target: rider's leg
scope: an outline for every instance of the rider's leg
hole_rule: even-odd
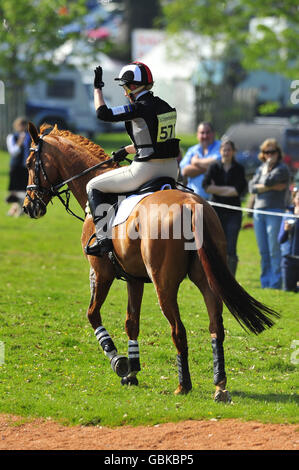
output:
[[[96,228],[96,242],[92,245],[85,248],[86,253],[89,255],[101,256],[112,249],[111,235],[108,239],[107,232],[107,228],[105,231],[105,223],[109,217],[106,212],[109,208],[109,193],[123,193],[133,191],[143,184],[154,177],[169,176],[176,178],[178,168],[176,159],[156,159],[144,162],[134,162],[129,166],[124,166],[114,170],[106,172],[90,180],[87,186],[87,192],[90,209]],[[110,209],[110,217],[114,214]]]
[[[108,216],[109,210],[113,210],[112,206],[108,202],[108,195],[99,191],[95,189],[89,189],[87,193],[90,211],[95,225],[95,229],[96,241],[91,245],[86,245],[85,250],[86,254],[96,256],[102,256],[107,252],[111,251],[112,247],[112,242],[111,238],[108,233]]]

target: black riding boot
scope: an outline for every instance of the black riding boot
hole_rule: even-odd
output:
[[[108,222],[104,223],[103,218],[107,217],[107,213],[109,209],[107,199],[108,199],[107,194],[97,190],[93,189],[87,193],[89,205],[91,213],[95,226],[95,236],[96,240],[91,246],[88,242],[85,248],[86,255],[98,256],[102,256],[106,253],[112,250],[113,246],[111,238],[108,237],[107,228],[108,230]],[[107,204],[107,210],[103,210],[100,206],[105,203]]]

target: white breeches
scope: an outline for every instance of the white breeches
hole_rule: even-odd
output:
[[[95,177],[89,181],[86,188],[88,193],[92,188],[106,193],[124,193],[133,191],[148,181],[152,179],[165,176],[177,179],[178,173],[178,164],[176,158],[168,158],[166,159],[154,159],[143,162],[134,161],[128,166],[124,166],[120,168],[106,172],[105,173]]]

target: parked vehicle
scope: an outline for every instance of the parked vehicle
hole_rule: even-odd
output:
[[[233,125],[228,128],[223,137],[227,137],[235,142],[237,150],[237,160],[244,165],[247,176],[252,175],[260,163],[257,157],[261,143],[267,138],[275,138],[282,147],[284,154],[284,160],[294,174],[299,167],[299,128],[292,124],[290,120],[286,118],[270,117],[257,117],[254,121],[249,123],[245,122],[238,123]]]
[[[33,84],[26,86],[26,114],[38,127],[43,123],[56,124],[63,129],[68,129],[76,133],[87,136],[92,139],[95,134],[112,131],[112,127],[111,123],[104,123],[97,118],[94,108],[93,97],[93,75],[92,68],[87,72],[77,67],[72,67],[62,66],[58,72],[50,76],[48,80],[41,80]],[[118,89],[113,82],[114,90],[110,92],[109,88],[112,78],[105,88],[105,96],[107,104],[113,105],[112,101],[115,101]]]

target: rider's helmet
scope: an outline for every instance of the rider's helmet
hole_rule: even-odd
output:
[[[139,87],[143,87],[147,89],[151,88],[153,84],[153,79],[152,74],[148,66],[141,62],[135,61],[123,67],[119,73],[119,77],[114,79],[120,81],[120,86],[127,86],[131,84],[139,85]]]

